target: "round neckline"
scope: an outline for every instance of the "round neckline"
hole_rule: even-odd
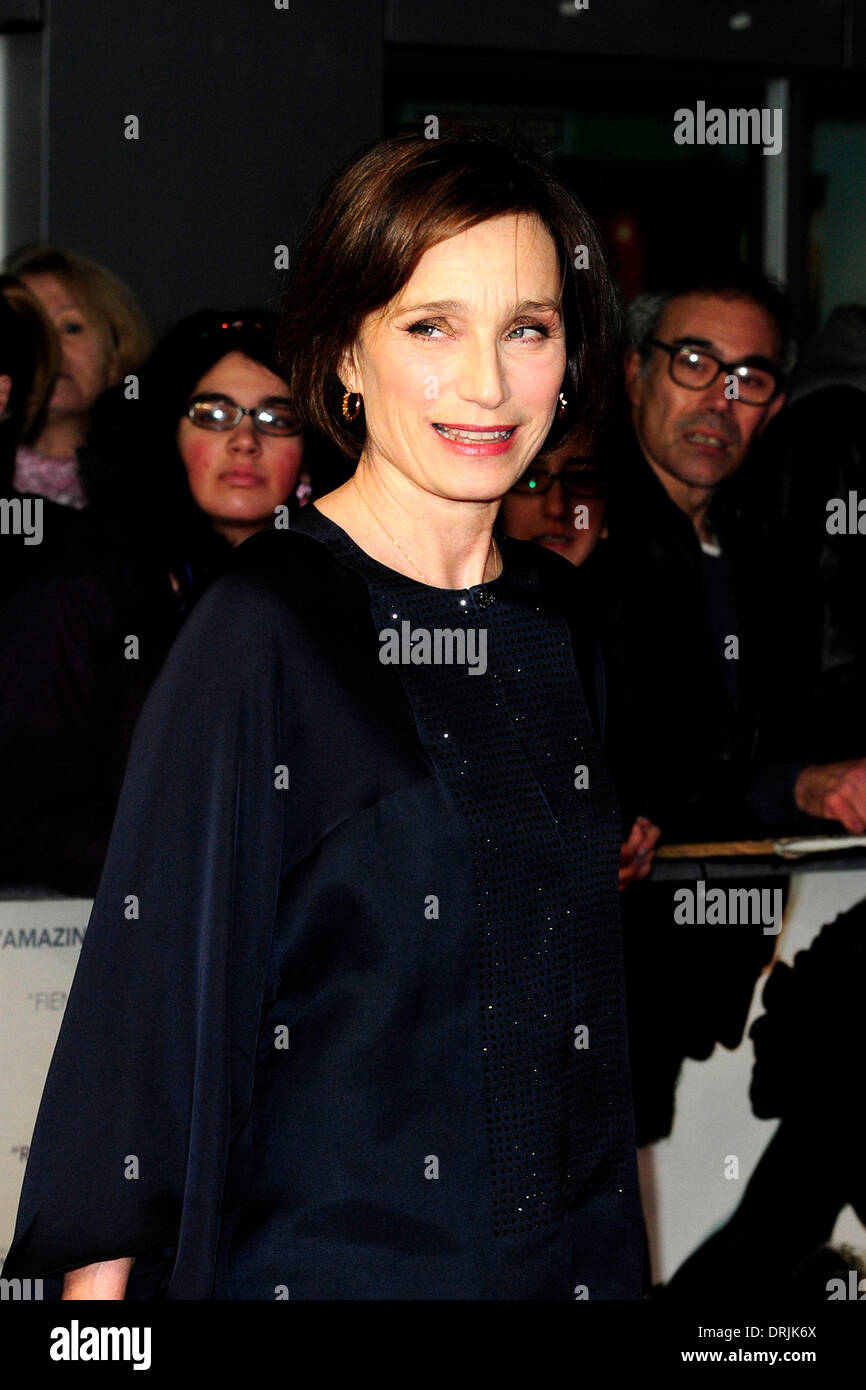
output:
[[[502,567],[499,574],[493,579],[471,586],[459,588],[444,588],[429,584],[398,571],[369,555],[349,534],[344,528],[327,516],[311,500],[309,510],[314,511],[317,519],[325,523],[338,533],[353,551],[363,558],[365,564],[372,566],[397,580],[414,586],[420,590],[446,595],[456,595],[487,590],[500,583],[505,574],[507,565],[502,538],[494,534],[494,538],[502,560]]]

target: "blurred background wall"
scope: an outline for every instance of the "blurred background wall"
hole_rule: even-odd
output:
[[[474,0],[180,0],[0,0],[0,239],[3,251],[35,238],[57,241],[103,260],[136,287],[156,329],[205,303],[273,302],[280,288],[274,247],[292,245],[323,181],[350,151],[394,125],[432,114],[515,124],[539,143],[603,222],[627,295],[689,261],[738,254],[789,281],[807,331],[835,304],[863,295],[862,247],[866,230],[866,4],[861,0]],[[768,158],[755,146],[679,146],[673,141],[674,111],[700,102],[723,108],[783,108],[784,150]],[[138,118],[138,139],[126,138],[129,115]]]
[[[382,6],[374,0],[291,0],[291,9],[278,9],[268,0],[0,0],[0,29],[4,29],[1,144],[3,250],[37,238],[75,249],[106,263],[135,289],[156,330],[203,306],[258,304],[276,299],[282,279],[274,247],[290,247],[325,178],[356,148],[381,132],[384,52]],[[138,119],[138,139],[127,138],[130,115]]]

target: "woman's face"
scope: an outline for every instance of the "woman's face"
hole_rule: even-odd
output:
[[[247,414],[236,427],[218,432],[200,427],[184,416],[178,425],[177,442],[186,470],[191,493],[199,508],[211,518],[215,527],[235,543],[273,521],[275,508],[285,503],[295,488],[302,463],[303,435],[274,436],[258,432]],[[275,397],[287,398],[287,384],[269,370],[235,350],[225,356],[199,380],[191,395],[221,397],[237,405],[254,408]]]
[[[39,300],[55,327],[59,338],[60,354],[60,368],[48,406],[48,417],[87,416],[98,397],[114,382],[115,358],[106,326],[95,318],[58,276],[44,272],[36,274],[23,274],[20,278]]]
[[[441,498],[489,503],[502,497],[543,443],[555,412],[566,365],[564,329],[560,311],[560,270],[552,237],[534,216],[505,215],[485,221],[428,249],[400,294],[381,311],[364,320],[357,342],[341,364],[341,380],[363,396],[367,432],[363,459],[378,470],[395,468],[412,486]]]
[[[562,554],[575,565],[580,565],[587,559],[606,532],[604,495],[600,488],[597,470],[588,466],[591,462],[591,449],[586,442],[572,436],[556,448],[533,460],[519,485],[522,489],[534,483],[538,490],[533,492],[511,491],[503,498],[500,515],[505,533],[517,539],[529,540]]]

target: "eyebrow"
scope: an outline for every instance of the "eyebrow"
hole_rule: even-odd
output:
[[[231,394],[225,391],[210,391],[208,392],[196,392],[190,397],[190,401],[227,401],[237,405],[238,403]],[[271,393],[260,397],[260,404],[267,400],[284,401],[288,403],[292,403],[290,396],[279,393]]]
[[[421,312],[429,313],[440,312],[464,314],[469,315],[471,311],[464,301],[456,300],[441,300],[426,303],[407,306],[400,305],[394,312],[399,314]],[[512,311],[514,316],[528,312],[551,311],[560,313],[559,301],[553,300],[536,301],[530,300],[521,300]]]
[[[714,342],[700,337],[696,335],[682,335],[672,340],[672,344],[676,346],[694,346],[706,348],[716,348]]]

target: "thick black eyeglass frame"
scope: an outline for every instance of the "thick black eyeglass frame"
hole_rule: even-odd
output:
[[[696,345],[691,346],[687,343],[673,344],[666,343],[649,335],[644,342],[667,352],[669,358],[668,369],[670,378],[678,385],[690,390],[703,391],[715,383],[722,372],[737,376],[738,369],[742,367],[759,369],[773,378],[774,388],[770,396],[761,401],[749,401],[737,396],[740,403],[760,408],[768,404],[780,393],[784,385],[784,375],[777,369],[763,362],[759,364],[745,360],[737,362],[723,362],[716,354]],[[701,386],[678,380],[674,374],[674,360],[681,353],[690,351],[709,359],[717,364],[717,369],[713,377]]]
[[[276,430],[263,428],[259,415],[268,411],[268,405],[263,403],[256,407],[242,407],[229,397],[203,394],[191,398],[187,404],[186,415],[194,426],[213,432],[227,432],[237,427],[245,416],[251,416],[255,431],[273,437],[289,437],[302,432],[301,424],[292,430]],[[193,417],[196,404],[222,405],[233,408],[236,416],[232,421],[222,424],[205,424]],[[269,399],[287,401],[287,398],[274,397]]]
[[[554,473],[531,463],[526,470],[542,475],[546,480],[543,486],[529,487],[521,487],[522,478],[513,483],[511,490],[521,496],[541,496],[549,492],[554,482],[559,480],[567,496],[574,497],[600,495],[601,489],[597,483],[588,482],[586,475],[587,471],[570,466]],[[593,472],[595,472],[596,459],[586,458],[585,463],[593,465]],[[574,475],[572,479],[567,481],[567,474]]]

